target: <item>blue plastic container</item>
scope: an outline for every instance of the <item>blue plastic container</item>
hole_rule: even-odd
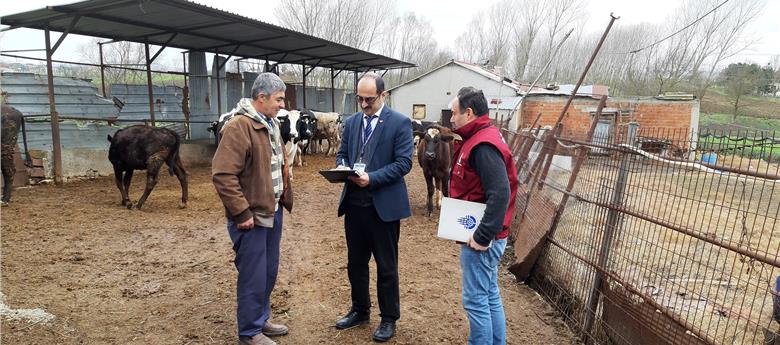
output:
[[[702,162],[707,164],[716,165],[718,156],[716,153],[703,153],[701,157]]]

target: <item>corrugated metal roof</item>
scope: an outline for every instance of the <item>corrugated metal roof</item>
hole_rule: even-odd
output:
[[[394,87],[391,88],[387,91],[391,91],[405,85],[422,78],[442,68],[452,64],[462,67],[474,72],[494,81],[503,83],[503,85],[512,89],[516,92],[520,91],[520,86],[510,81],[510,79],[502,77],[479,66],[464,62],[453,60],[450,61],[423,74]]]
[[[564,84],[562,85],[558,85],[558,88],[554,90],[536,87],[527,94],[531,95],[571,95],[572,91],[574,90],[575,84]],[[603,95],[609,95],[608,87],[603,85],[581,85],[576,94],[579,96],[598,98]]]
[[[89,0],[61,6],[51,6],[41,9],[5,16],[1,19],[4,25],[40,29],[49,28],[50,30],[99,37],[165,46],[195,51],[204,51],[249,58],[265,59],[282,63],[306,64],[345,70],[370,70],[414,67],[413,64],[364,51],[217,9],[183,0]]]
[[[453,60],[452,62],[458,65],[466,68],[470,70],[486,77],[495,81],[503,83],[506,86],[511,88],[515,90],[516,92],[520,90],[519,85],[515,84],[508,78],[503,77],[499,75],[485,69],[480,66],[464,62]]]

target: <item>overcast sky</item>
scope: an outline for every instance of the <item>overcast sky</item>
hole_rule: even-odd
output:
[[[413,11],[431,20],[437,40],[441,45],[451,47],[456,37],[464,31],[473,13],[480,9],[486,8],[499,0],[468,1],[464,0],[439,0],[431,1],[409,0],[396,0],[400,12]],[[641,22],[660,23],[679,5],[679,0],[590,0],[585,8],[589,11],[587,28],[593,31],[602,32],[609,19],[609,13],[612,12],[621,17],[615,25],[633,24]],[[730,61],[747,61],[766,64],[774,54],[780,56],[780,0],[767,0],[767,4],[763,12],[748,30],[759,42],[752,48]],[[233,0],[197,0],[196,2],[272,23],[277,23],[272,14],[260,1]],[[33,49],[44,47],[43,32],[38,30],[17,29],[0,33],[0,50]],[[42,8],[48,5],[55,5],[74,2],[57,0],[4,0],[0,10],[0,16]],[[84,37],[72,35],[65,40],[55,55],[55,59],[74,60],[79,59],[78,48],[88,40]],[[247,13],[246,8],[257,8]],[[57,32],[51,40],[56,41]]]

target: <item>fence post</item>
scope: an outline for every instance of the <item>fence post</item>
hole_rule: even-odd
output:
[[[622,216],[619,211],[610,208],[608,213],[601,244],[599,251],[597,265],[604,270],[608,270],[608,261],[612,243],[615,233],[622,225]],[[602,294],[602,289],[604,282],[603,274],[599,272],[595,276],[588,298],[588,305],[586,317],[584,324],[584,334],[591,334],[593,325],[595,321],[595,315],[599,300]],[[619,207],[622,205],[628,174],[628,166],[629,157],[627,152],[620,152],[619,170],[618,175],[611,198],[610,204],[615,207]],[[628,144],[634,146],[635,141],[638,128],[638,122],[629,122]],[[590,338],[585,338],[586,343],[591,343]]]

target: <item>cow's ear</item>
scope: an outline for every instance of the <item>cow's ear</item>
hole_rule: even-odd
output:
[[[413,131],[413,136],[420,137],[421,137],[421,138],[425,136],[425,133],[420,131]]]
[[[112,138],[110,134],[107,135],[107,140],[110,142],[112,142]]]
[[[454,138],[454,136],[450,135],[441,135],[440,138],[442,141],[447,142],[452,141]]]

